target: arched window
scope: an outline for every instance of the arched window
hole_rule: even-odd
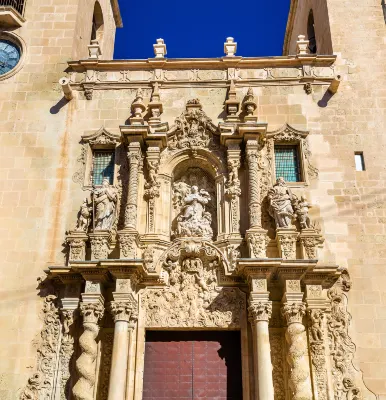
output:
[[[95,2],[95,3],[92,22],[92,25],[91,40],[98,40],[101,44],[103,37],[104,23],[103,19],[103,15],[101,7],[98,1]]]
[[[309,42],[309,50],[311,54],[316,54],[317,52],[316,38],[315,34],[314,19],[313,12],[314,11],[310,10],[308,18],[307,27],[307,34]]]

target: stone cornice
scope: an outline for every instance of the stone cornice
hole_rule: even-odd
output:
[[[68,62],[69,67],[74,71],[79,72],[83,72],[90,69],[98,69],[99,71],[118,70],[135,70],[142,69],[146,70],[158,68],[161,69],[198,69],[202,68],[207,69],[246,68],[261,68],[290,67],[299,68],[306,64],[313,66],[331,66],[336,60],[336,55],[310,55],[306,57],[299,58],[295,56],[256,57],[236,57],[231,60],[227,57],[219,58],[193,58],[171,59],[155,60],[157,59],[147,59],[137,60],[133,59],[127,60],[92,60],[88,59]]]

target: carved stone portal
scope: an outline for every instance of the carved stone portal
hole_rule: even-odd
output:
[[[167,285],[164,289],[156,289],[148,288],[142,298],[142,306],[146,311],[146,327],[210,327],[233,328],[240,327],[240,321],[242,313],[245,308],[245,298],[237,288],[222,288],[218,286],[217,274],[222,265],[221,253],[207,242],[181,242],[172,246],[161,259],[162,267]]]

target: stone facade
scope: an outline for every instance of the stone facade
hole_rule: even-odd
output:
[[[0,399],[141,399],[144,333],[147,328],[240,329],[242,341],[243,394],[245,399],[386,399],[386,302],[383,267],[385,260],[384,147],[386,80],[383,73],[385,29],[381,4],[377,1],[292,1],[282,58],[238,58],[236,42],[227,38],[224,58],[189,61],[165,59],[166,45],[157,40],[154,59],[112,61],[115,30],[121,23],[116,1],[58,1],[26,0],[23,26],[2,34],[17,38],[24,47],[21,69],[6,79],[0,78],[0,165],[3,171],[0,183],[0,207],[2,255]],[[300,148],[302,183],[275,182],[274,143],[296,143]],[[92,154],[97,148],[115,151],[114,183],[93,189],[90,183]],[[318,56],[308,53],[307,20],[312,7]],[[96,30],[97,41],[90,46],[92,14],[102,12],[104,25]],[[367,171],[355,171],[354,152],[363,152]]]

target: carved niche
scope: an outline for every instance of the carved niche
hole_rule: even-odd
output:
[[[236,328],[240,328],[240,323],[245,304],[245,298],[238,288],[224,288],[218,286],[218,273],[225,261],[221,253],[217,248],[206,241],[179,241],[172,245],[160,258],[158,262],[162,264],[162,273],[166,286],[162,288],[147,288],[143,294],[141,303],[146,315],[145,319],[146,327],[169,327]]]
[[[172,198],[174,214],[173,217],[172,230],[174,238],[181,237],[201,237],[211,241],[217,232],[216,225],[217,220],[216,215],[216,196],[215,185],[212,178],[203,169],[196,167],[190,167],[175,180],[172,186]]]

